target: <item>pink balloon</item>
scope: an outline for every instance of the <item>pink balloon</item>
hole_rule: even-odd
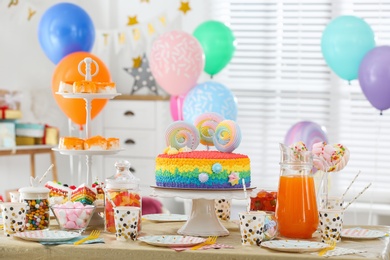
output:
[[[204,57],[201,45],[199,43],[196,38],[189,34],[181,31],[171,31],[161,35],[153,44],[149,57],[150,67],[152,73],[158,84],[167,92],[172,95],[177,96],[188,92],[191,88],[195,86],[204,66]]]
[[[174,121],[183,120],[184,120],[183,113],[183,105],[186,95],[180,95],[178,96],[171,96],[170,101],[170,108],[171,116]]]

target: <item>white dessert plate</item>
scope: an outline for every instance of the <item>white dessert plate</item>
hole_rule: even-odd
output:
[[[66,241],[81,236],[81,234],[77,232],[73,232],[57,230],[40,230],[38,231],[27,231],[15,233],[13,236],[19,238],[30,241],[47,242]]]
[[[314,252],[329,247],[329,245],[325,243],[316,242],[300,240],[273,240],[271,241],[266,241],[261,243],[261,246],[264,247],[274,250],[286,252]]]
[[[143,215],[142,218],[148,220],[158,222],[177,222],[186,221],[188,220],[188,216],[187,215],[177,214],[149,214],[147,215]]]
[[[381,231],[375,230],[366,229],[362,228],[351,228],[347,229],[342,229],[341,234],[341,236],[345,238],[358,239],[374,239],[383,237],[387,235],[387,233]]]
[[[56,151],[64,155],[112,155],[124,150],[125,149],[107,150],[67,150],[55,148],[52,148],[53,151]]]
[[[138,240],[146,243],[151,245],[165,247],[180,247],[196,245],[201,243],[205,241],[206,239],[204,238],[188,236],[172,235],[162,235],[160,236],[149,236],[139,237]]]
[[[97,99],[111,99],[122,94],[118,93],[66,93],[56,92],[56,94],[61,95],[65,98],[80,98]]]

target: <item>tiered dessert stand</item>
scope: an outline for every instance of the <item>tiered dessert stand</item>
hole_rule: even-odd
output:
[[[185,199],[192,199],[192,206],[190,215],[186,223],[178,230],[178,234],[193,236],[225,236],[229,235],[229,231],[222,225],[217,216],[215,210],[215,199],[232,199],[243,200],[250,197],[255,188],[247,188],[248,192],[247,197],[242,189],[206,190],[190,189],[167,188],[152,186],[153,190],[151,196],[160,197],[177,197]]]
[[[85,99],[86,105],[86,139],[91,137],[90,125],[91,119],[92,100],[97,99],[111,99],[117,96],[122,94],[118,93],[93,93],[95,94],[87,93],[66,93],[56,92],[56,94],[61,95],[65,98]],[[124,150],[125,149],[107,150],[66,150],[57,148],[53,148],[54,151],[58,151],[60,154],[67,155],[86,155],[87,175],[86,184],[90,186],[92,183],[92,155],[112,155]],[[91,81],[91,78],[97,74],[99,70],[98,63],[91,59],[92,58],[87,57],[79,63],[78,70],[81,75],[85,76],[85,81]],[[96,69],[95,73],[91,76],[91,65],[92,61],[95,65]],[[82,72],[81,65],[85,62],[85,74]]]

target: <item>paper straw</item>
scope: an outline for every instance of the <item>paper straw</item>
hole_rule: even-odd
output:
[[[250,199],[248,199],[248,196],[246,187],[245,183],[245,179],[242,179],[242,183],[244,192],[244,197],[247,203],[247,212],[251,211],[250,210]]]
[[[345,211],[358,197],[359,197],[373,184],[371,183],[369,183],[363,190],[348,203],[344,208]]]
[[[45,178],[47,174],[54,166],[54,164],[51,164],[49,167],[40,179],[39,182],[40,184],[44,178]]]
[[[355,181],[360,174],[361,172],[359,169],[359,171],[352,181],[349,185],[346,190],[343,194],[341,198],[341,200],[342,202],[346,194]]]

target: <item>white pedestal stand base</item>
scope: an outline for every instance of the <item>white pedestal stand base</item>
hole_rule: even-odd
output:
[[[184,235],[199,236],[225,236],[229,235],[229,231],[221,224],[216,214],[215,209],[215,204],[214,200],[198,199],[192,199],[192,205],[191,214],[187,222],[178,230],[178,234]]]
[[[219,190],[200,190],[160,188],[152,186],[153,190],[151,196],[160,197],[178,197],[186,199],[192,199],[192,205],[191,214],[185,224],[178,230],[178,234],[192,236],[225,236],[229,235],[229,231],[220,223],[215,211],[215,199],[236,199],[241,200],[245,199],[244,191],[241,189]],[[255,192],[254,188],[248,188],[248,199],[253,191]]]

